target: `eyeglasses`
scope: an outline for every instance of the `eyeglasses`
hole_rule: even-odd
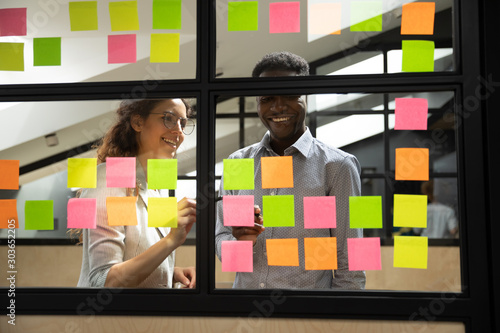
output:
[[[172,112],[170,111],[166,111],[162,113],[149,113],[152,114],[161,114],[163,115],[162,119],[163,119],[164,126],[169,129],[174,129],[177,125],[178,121],[180,121],[180,124],[182,131],[185,135],[189,135],[193,132],[195,125],[194,121],[191,119],[187,118],[179,117]]]

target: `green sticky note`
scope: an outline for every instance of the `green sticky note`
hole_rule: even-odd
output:
[[[181,0],[153,0],[153,29],[181,29],[182,23],[181,15],[182,13],[182,4]]]
[[[428,253],[428,237],[412,236],[394,236],[394,267],[411,268],[427,269]]]
[[[24,43],[0,43],[0,70],[7,71],[24,71]]]
[[[91,188],[96,188],[97,176],[97,158],[68,158],[68,188],[74,187]]]
[[[150,63],[156,63],[179,62],[180,46],[180,33],[166,33],[164,34],[151,34],[151,35]]]
[[[224,190],[254,190],[254,159],[249,158],[245,159],[223,159],[223,180]]]
[[[147,164],[147,177],[148,189],[177,189],[177,159],[148,159]]]
[[[83,31],[98,30],[98,22],[97,5],[97,1],[77,1],[73,2],[69,2],[69,6],[70,26],[71,31]]]
[[[294,195],[278,195],[276,196],[263,196],[263,222],[265,227],[295,227],[294,210]]]
[[[111,31],[126,31],[139,30],[139,21],[137,5],[137,1],[121,1],[117,2],[110,2],[109,7],[111,26]]]
[[[166,227],[177,228],[177,201],[175,197],[164,198],[160,198],[150,197],[148,200],[148,227]]]
[[[228,31],[258,31],[258,1],[246,1],[244,2],[228,2]]]
[[[34,66],[61,66],[61,37],[54,37],[52,38],[33,38]]]
[[[25,202],[25,230],[54,230],[53,202],[53,200],[29,200]]]
[[[382,1],[355,1],[351,3],[351,22],[350,31],[382,31],[382,9],[383,11]]]
[[[427,195],[394,195],[394,227],[406,227],[427,228]]]
[[[350,228],[382,228],[382,196],[350,196],[349,199],[350,225]]]
[[[435,45],[433,41],[411,40],[402,40],[402,72],[434,72],[434,55]]]

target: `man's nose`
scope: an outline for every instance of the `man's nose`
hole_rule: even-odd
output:
[[[287,101],[285,97],[283,96],[276,96],[276,98],[274,100],[273,109],[274,107],[275,111],[281,111],[287,108]]]

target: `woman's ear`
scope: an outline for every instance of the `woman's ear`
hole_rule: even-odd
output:
[[[131,125],[133,129],[137,132],[141,132],[142,130],[143,123],[143,119],[138,115],[136,114],[131,117]]]

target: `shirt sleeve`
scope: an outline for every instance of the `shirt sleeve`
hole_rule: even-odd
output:
[[[352,155],[347,155],[336,169],[333,162],[327,166],[327,173],[329,176],[327,181],[331,183],[330,191],[328,195],[336,197],[337,215],[337,227],[331,230],[331,235],[337,238],[337,255],[338,269],[334,271],[334,277],[332,280],[332,288],[337,289],[357,290],[365,288],[366,278],[364,271],[349,271],[348,263],[347,238],[363,238],[363,233],[362,229],[351,229],[349,223],[349,196],[361,196],[360,165],[357,159]]]
[[[88,245],[88,253],[83,255],[88,255],[89,271],[88,275],[89,287],[103,288],[108,274],[112,266],[123,261],[125,250],[125,226],[109,226],[107,221],[106,198],[111,197],[125,196],[125,190],[116,188],[107,188],[100,185],[97,189],[85,189],[80,197],[85,198],[96,198],[97,204],[97,210],[96,229],[90,229],[84,230],[84,240]]]

